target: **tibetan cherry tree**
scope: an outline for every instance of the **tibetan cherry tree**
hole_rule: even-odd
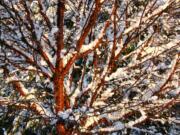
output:
[[[57,134],[99,134],[124,133],[128,131],[127,129],[154,134],[156,130],[145,128],[147,123],[160,122],[177,123],[175,112],[172,114],[172,108],[178,105],[180,101],[179,97],[180,89],[179,85],[180,73],[180,22],[179,18],[180,10],[180,4],[179,0],[0,0],[0,24],[1,28],[0,43],[0,117],[0,128],[4,133],[39,134],[46,134],[50,133]]]

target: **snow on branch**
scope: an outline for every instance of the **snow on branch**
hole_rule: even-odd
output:
[[[171,78],[175,71],[176,70],[179,59],[179,57],[177,53],[175,60],[173,62],[171,70],[169,71],[161,82],[157,82],[157,85],[156,83],[155,87],[148,89],[147,89],[143,95],[142,100],[144,101],[149,100],[152,96],[157,94],[161,92],[162,90],[167,84]]]
[[[104,27],[99,34],[97,39],[94,40],[94,41],[87,45],[83,45],[80,50],[81,55],[82,54],[87,52],[90,51],[94,50],[99,47],[100,42],[101,44],[102,39],[105,34],[106,30],[110,24],[110,21],[107,21]]]
[[[148,16],[141,19],[141,18],[138,20],[135,21],[137,22],[133,24],[122,33],[125,35],[136,29],[140,26],[140,23],[145,23],[149,20],[153,18],[155,16],[160,14],[172,4],[173,0],[167,0],[165,4],[161,6],[160,6],[149,15]]]
[[[134,121],[131,121],[126,124],[127,127],[133,127],[133,126],[142,122],[146,120],[147,118],[146,114],[144,110],[140,109],[139,112],[140,110],[141,115],[142,116]]]
[[[142,56],[140,56],[144,58],[140,60],[137,60],[136,63],[130,63],[128,67],[127,66],[127,70],[128,68],[132,68],[133,67],[141,64],[153,58],[155,58],[159,56],[160,55],[161,55],[167,51],[178,46],[180,42],[180,40],[177,38],[174,39],[168,43],[166,44],[164,44],[160,46],[152,47],[148,47],[143,50],[145,50],[145,54],[144,52],[142,52]]]

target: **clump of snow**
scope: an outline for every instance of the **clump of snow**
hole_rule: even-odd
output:
[[[70,59],[78,52],[75,51],[71,53],[69,53],[63,57],[63,66],[65,67]]]
[[[34,13],[38,13],[40,9],[38,5],[38,1],[36,0],[35,0],[31,3],[30,7],[32,12]]]
[[[127,75],[126,70],[125,72],[124,68],[120,68],[115,71],[117,72],[112,73],[109,77],[107,76],[105,77],[105,81],[108,81],[114,79],[118,79],[126,77]]]
[[[105,106],[107,104],[105,102],[100,100],[99,102],[98,100],[94,102],[93,105],[94,107],[99,106]]]
[[[58,112],[58,116],[64,119],[67,119],[72,112],[72,110],[70,109],[65,110],[67,111],[61,112],[63,111]]]
[[[113,126],[105,127],[107,128],[102,128],[95,130],[91,131],[94,132],[112,132],[119,131],[125,128],[125,126],[122,122],[118,121],[116,122],[115,123],[114,121]]]
[[[46,14],[48,17],[51,23],[54,23],[54,21],[56,13],[56,7],[53,5],[51,6],[47,9]]]
[[[180,87],[169,91],[168,94],[172,96],[173,97],[178,96],[176,95],[180,94]]]
[[[83,53],[89,50],[93,50],[93,47],[94,49],[97,44],[99,40],[100,39],[96,39],[96,40],[87,45],[83,45],[80,51],[80,53]]]
[[[86,128],[85,129],[92,125],[93,123],[98,122],[98,120],[101,118],[97,116],[91,116],[87,118],[85,126],[82,128]]]
[[[52,26],[51,33],[53,35],[59,31],[57,30],[59,30],[57,26],[54,26],[53,28]]]

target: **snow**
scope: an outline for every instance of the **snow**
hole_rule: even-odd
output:
[[[94,102],[93,105],[94,107],[101,106],[105,106],[107,104],[103,101],[98,101],[98,100]]]
[[[67,119],[72,112],[72,109],[67,109],[66,111],[62,112],[63,111],[58,112],[58,116],[64,119]]]
[[[179,124],[180,124],[180,120],[174,117],[169,118],[169,121],[172,122]]]
[[[7,135],[7,132],[5,128],[2,128],[3,132],[3,135]]]
[[[112,91],[114,89],[110,88],[107,88],[106,90],[102,92],[101,97],[96,100],[93,104],[94,107],[101,106],[101,107],[106,105],[105,101],[109,98],[114,94]],[[100,90],[99,89],[99,91],[100,91]]]
[[[70,99],[71,103],[71,106],[73,106],[75,102],[75,100],[81,92],[80,93],[79,87],[77,87],[74,92],[72,96],[71,97],[71,101]]]
[[[0,74],[4,73],[3,72],[3,69],[0,69]]]
[[[50,125],[55,125],[57,121],[57,119],[52,119],[50,123]]]
[[[31,3],[30,7],[32,11],[32,12],[37,13],[38,13],[40,9],[38,5],[38,1],[36,0],[35,0]]]
[[[178,61],[178,56],[176,56],[176,58],[173,63],[171,70],[162,78],[165,78],[160,81],[162,82],[156,82],[156,84],[151,84],[151,85],[150,89],[147,89],[143,95],[142,100],[145,101],[149,100],[152,95],[156,92],[157,92],[163,87],[165,86],[163,85],[167,83],[167,79],[171,76],[172,72],[174,72],[174,69],[176,65],[177,59]]]
[[[125,108],[124,104],[122,103],[123,104],[118,104],[114,107],[108,106],[106,109],[106,111],[117,110],[110,113],[104,114],[101,115],[101,116],[106,118],[111,121],[117,121],[122,118],[124,118],[122,117],[130,112],[130,110],[126,109]],[[122,109],[119,109],[120,108]]]
[[[64,56],[64,54],[60,54],[64,57],[62,57],[63,59],[63,67],[65,67],[70,59],[74,57],[74,55],[78,54],[76,53],[78,52],[74,51],[70,53],[68,53],[68,54]]]
[[[87,45],[83,45],[80,51],[80,53],[83,53],[89,50],[93,50],[96,46],[99,40],[100,39],[96,39],[96,40]]]
[[[148,107],[153,109],[157,106],[165,105],[171,101],[171,99],[179,95],[180,91],[178,84],[178,70],[173,74],[171,81],[166,82],[175,68],[174,62],[177,62],[178,59],[171,56],[176,51],[171,54],[165,52],[173,50],[179,50],[180,36],[177,34],[169,37],[162,33],[158,33],[151,35],[155,32],[152,25],[148,29],[144,40],[138,38],[130,43],[135,42],[137,48],[127,55],[120,55],[119,60],[125,60],[130,59],[126,66],[120,66],[111,73],[108,66],[112,55],[111,52],[113,44],[113,24],[105,28],[104,23],[98,23],[92,29],[92,34],[93,38],[89,44],[88,36],[79,52],[75,51],[76,44],[83,31],[83,27],[90,12],[90,7],[93,6],[93,1],[86,1],[92,4],[88,7],[82,0],[82,6],[78,6],[79,2],[71,1],[68,0],[65,12],[65,18],[71,19],[74,23],[72,31],[65,27],[64,34],[65,47],[60,54],[63,60],[63,68],[67,65],[69,60],[86,52],[91,52],[87,57],[87,62],[85,66],[88,70],[83,69],[82,72],[85,73],[84,78],[80,78],[78,84],[71,78],[73,68],[81,69],[80,66],[73,65],[64,80],[65,89],[66,95],[71,95],[70,100],[71,109],[65,110],[55,115],[53,94],[53,82],[52,78],[48,79],[41,74],[33,74],[32,84],[29,80],[29,71],[24,71],[18,70],[5,59],[5,53],[9,60],[16,62],[21,65],[21,64],[29,70],[33,70],[38,73],[39,67],[42,72],[47,73],[50,77],[54,76],[47,65],[46,61],[38,57],[37,66],[29,64],[22,63],[23,57],[19,57],[18,54],[14,54],[7,49],[0,56],[0,66],[7,64],[10,71],[10,75],[6,80],[5,84],[15,81],[19,81],[22,88],[25,93],[25,97],[16,97],[9,86],[2,85],[0,96],[0,102],[5,102],[5,104],[10,102],[15,103],[19,101],[26,101],[35,109],[37,118],[41,117],[50,119],[50,123],[53,128],[60,117],[66,121],[71,120],[76,120],[81,131],[94,133],[103,132],[115,132],[120,130],[131,129],[141,132],[153,134],[155,132],[134,127],[135,125],[144,121],[148,116]],[[52,45],[56,51],[56,42],[55,38],[58,31],[56,19],[57,0],[52,1],[42,1],[43,11],[49,18],[51,23],[52,29],[47,28],[46,23],[41,22],[43,17],[38,13],[39,9],[37,0],[31,3],[27,1],[28,8],[33,9],[30,16],[33,21],[37,38],[51,63],[55,66],[56,58],[53,53]],[[117,56],[131,32],[139,28],[142,11],[140,6],[137,14],[132,12],[130,18],[126,18],[124,14],[117,23],[118,28],[117,37],[122,36],[116,45],[115,57]],[[5,26],[1,31],[3,32],[1,38],[11,45],[13,41],[18,41],[12,47],[19,51],[28,58],[34,60],[34,55],[32,50],[27,47],[21,40],[22,36],[13,20],[10,20],[11,25],[5,24],[15,32],[11,32],[7,30],[7,35]],[[142,18],[142,22],[140,30],[145,28],[148,23],[159,15],[159,13],[168,7],[172,1],[170,0],[158,0],[154,10]],[[23,24],[29,25],[28,20],[24,19],[25,11],[18,11],[24,21],[21,28],[24,35],[28,42],[32,45],[30,34]],[[88,131],[88,127],[99,121],[101,118],[105,118],[113,124],[105,127],[96,126],[92,131]],[[163,24],[162,28],[167,31],[171,30],[171,26],[165,16],[174,17],[165,12],[159,18]],[[127,119],[126,123],[121,121],[125,116],[136,110],[141,113],[141,117],[132,117],[136,120]],[[99,89],[97,98],[94,102],[92,108],[89,107],[93,94],[100,84],[102,79],[105,79],[104,83]],[[81,99],[86,91],[90,97],[86,99],[85,103],[81,105],[77,105],[77,108],[73,108],[76,99]],[[112,6],[113,2],[107,1],[102,8],[102,12],[106,11],[111,14]],[[125,9],[127,1],[122,1],[119,5],[117,15],[120,16]],[[163,91],[164,99],[154,94],[160,90],[167,83],[167,90]],[[92,65],[94,52],[98,55],[97,69]],[[173,123],[179,123],[179,120],[175,117],[167,119]],[[85,126],[82,126],[78,123],[83,116],[87,117],[87,120],[83,119]],[[167,71],[160,76],[157,71],[162,69]],[[167,56],[171,62],[166,66],[165,60]],[[125,25],[125,21],[130,22],[130,26],[126,29]],[[137,92],[137,95],[130,98],[131,92]],[[145,12],[146,13],[153,2],[150,1]],[[72,33],[71,39],[66,41],[67,37]],[[155,60],[162,61],[156,65]],[[158,113],[159,121],[163,120]],[[4,70],[0,69],[0,74],[3,74]],[[5,12],[3,16],[10,17]],[[173,19],[169,21],[176,25]],[[176,26],[173,35],[178,30]],[[46,92],[46,86],[51,89]],[[20,1],[14,0],[13,3],[17,3]],[[129,3],[129,8],[131,11],[131,3]],[[66,42],[71,46],[66,47]],[[113,95],[114,90],[118,95]],[[104,46],[108,50],[104,52]],[[107,99],[113,99],[112,103]],[[23,126],[24,120],[20,120]],[[30,126],[31,123],[27,123],[27,127]],[[14,17],[16,14],[11,11]],[[161,24],[157,20],[155,23]],[[31,110],[27,112],[31,115]],[[36,87],[41,86],[40,90]],[[50,100],[47,96],[51,95]],[[8,6],[10,2],[6,1]],[[19,7],[15,5],[16,10]],[[15,105],[21,105],[20,102]],[[103,45],[106,41],[107,45]],[[81,89],[80,84],[83,83]],[[21,128],[20,130],[17,134],[21,132]],[[22,6],[20,10],[24,8]],[[44,98],[38,98],[39,96]],[[102,111],[97,111],[99,109]]]
[[[180,94],[180,86],[179,88],[173,89],[168,92],[168,94],[172,96],[173,97],[178,96],[176,95]]]
[[[81,113],[82,112],[86,112],[88,108],[86,107],[88,106],[84,106],[80,108]]]
[[[86,121],[85,126],[84,124],[83,128],[86,129],[94,123],[99,121],[97,120],[101,119],[99,118],[101,117],[93,116],[89,116]]]
[[[100,55],[102,53],[97,47],[96,51],[97,55]]]
[[[27,94],[27,97],[26,95],[25,99],[30,100],[35,100],[36,98],[34,94]]]
[[[150,47],[143,49],[146,51],[141,53],[142,54],[141,58],[142,57],[144,58],[140,60],[142,61],[136,61],[136,63],[130,63],[128,67],[129,68],[130,68],[136,65],[140,65],[142,63],[147,62],[147,61],[160,55],[161,54],[162,54],[166,51],[178,46],[180,42],[180,40],[177,39],[177,36],[176,38],[170,41],[169,43],[161,45],[162,46],[154,47]],[[146,57],[143,56],[145,55]]]
[[[69,113],[67,112],[60,112],[59,111],[58,116],[64,119],[67,119],[69,117]]]
[[[126,77],[127,75],[126,70],[125,72],[124,68],[121,68],[117,69],[117,71],[113,73],[108,77],[106,75],[105,80],[105,81],[109,81],[113,79],[120,79]]]
[[[119,122],[115,122],[112,124],[114,125],[106,128],[102,128],[92,131],[93,132],[112,132],[119,131],[125,128],[125,126],[122,122],[118,121]]]
[[[83,53],[89,50],[93,50],[98,47],[101,40],[105,34],[107,28],[106,25],[101,29],[101,30],[97,37],[99,38],[97,38],[89,44],[87,45],[83,45],[80,50],[80,53]]]
[[[120,51],[121,51],[123,47],[123,43],[122,38],[120,44],[118,42],[117,47],[117,48],[115,52],[115,56],[117,56]]]
[[[52,76],[52,73],[48,70],[49,69],[43,66],[40,66],[41,71],[49,75],[50,76]],[[38,65],[41,65],[39,62]],[[41,62],[42,62],[42,61],[41,60]]]
[[[53,36],[57,31],[58,33],[58,29],[59,30],[57,26],[54,26],[53,28],[52,26],[51,33]]]
[[[51,23],[55,22],[54,21],[54,20],[56,13],[56,8],[53,6],[51,6],[47,9],[46,14],[48,17]]]
[[[153,96],[149,99],[152,101],[155,101],[159,98],[157,96]]]
[[[18,77],[12,76],[6,78],[6,83],[11,83],[13,81],[20,81],[16,78]],[[22,88],[24,94],[25,92],[25,95],[29,93],[28,90],[28,88],[27,90],[21,82],[19,82],[21,88]]]
[[[150,19],[156,15],[157,15],[168,7],[172,1],[171,0],[167,0],[165,4],[160,6],[156,9],[149,15],[147,17],[143,17],[141,21],[141,23],[143,23]],[[125,30],[123,34],[125,35],[132,31],[133,30],[139,27],[140,21],[140,19],[138,19],[137,18],[136,23],[132,24],[130,27]]]
[[[146,120],[147,117],[145,111],[144,112],[141,108],[139,111],[140,111],[141,115],[142,116],[134,121],[131,121],[126,124],[127,127],[132,127],[136,124],[140,123],[145,120]]]

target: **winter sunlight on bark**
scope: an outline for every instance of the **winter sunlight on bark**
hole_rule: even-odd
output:
[[[180,120],[180,53],[180,0],[1,0],[0,3],[0,135],[82,135],[87,134],[128,135],[155,134],[162,135],[167,134],[176,135],[180,134],[180,130],[179,126]]]

